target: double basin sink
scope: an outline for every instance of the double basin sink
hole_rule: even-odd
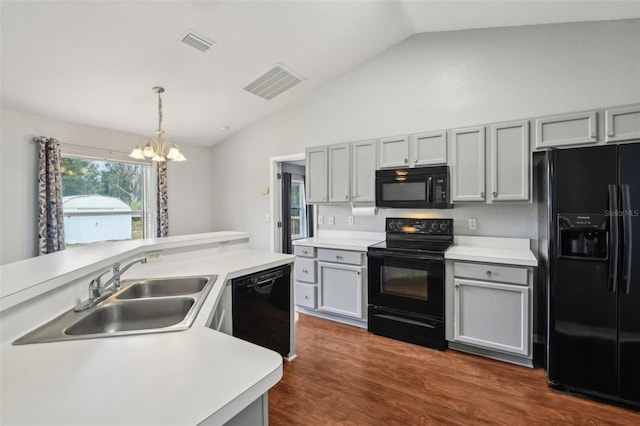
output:
[[[92,308],[76,313],[73,308],[15,341],[14,345],[95,338],[187,330],[192,323],[216,280],[217,275],[205,276],[175,277],[132,280],[123,280],[119,290]]]

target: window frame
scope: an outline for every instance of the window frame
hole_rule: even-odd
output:
[[[60,143],[61,151],[61,158],[71,158],[83,160],[113,162],[133,164],[145,166],[142,170],[142,181],[141,190],[143,226],[143,239],[152,238],[156,235],[157,229],[156,216],[157,218],[157,195],[154,189],[154,184],[157,180],[157,171],[151,160],[136,160],[129,157],[128,153],[70,144]],[[94,244],[95,243],[87,243],[82,246]]]

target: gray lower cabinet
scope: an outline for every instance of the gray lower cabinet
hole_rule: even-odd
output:
[[[328,312],[336,314],[349,316],[361,319],[363,310],[362,271],[362,266],[345,265],[339,263],[319,262],[318,265],[320,279],[318,287],[319,294],[318,301],[318,309]]]
[[[310,314],[363,327],[366,326],[366,252],[349,250],[319,248],[298,245],[293,248],[296,255],[294,271],[295,284],[294,293],[294,303],[299,311]]]
[[[452,334],[448,338],[453,349],[461,349],[491,357],[530,366],[532,365],[532,343],[531,274],[529,268],[491,264],[464,262],[453,262],[453,289],[451,293],[453,300]]]

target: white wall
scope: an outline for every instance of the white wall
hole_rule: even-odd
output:
[[[37,146],[28,142],[35,136],[55,137],[63,143],[106,149],[128,153],[144,136],[137,135],[77,124],[32,114],[3,109],[1,118],[0,155],[0,265],[37,255],[37,212],[36,208],[37,196]],[[178,235],[211,231],[212,189],[210,171],[210,150],[183,143],[179,144],[189,161],[185,163],[169,163],[168,168],[168,184],[170,235]]]
[[[212,148],[212,164],[214,199],[225,202],[214,205],[214,229],[242,229],[251,231],[253,248],[269,249],[269,224],[265,223],[265,215],[268,211],[268,197],[260,195],[260,187],[268,185],[268,157],[302,152],[305,147],[430,130],[434,130],[640,102],[640,20],[551,25],[419,34],[408,39],[335,79],[282,110]],[[533,205],[520,206],[476,206],[457,208],[452,213],[460,218],[478,216],[478,232],[484,235],[535,236],[536,217]],[[495,212],[499,212],[502,224],[485,225]],[[357,220],[354,230],[369,222]]]

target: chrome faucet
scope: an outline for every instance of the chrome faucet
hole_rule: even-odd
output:
[[[120,289],[121,283],[121,275],[125,272],[132,266],[137,263],[147,263],[147,257],[141,257],[132,260],[128,264],[121,268],[121,263],[119,262],[114,263],[112,270],[112,276],[103,286],[101,283],[101,277],[109,271],[104,272],[92,280],[89,285],[89,298],[78,305],[74,308],[74,311],[79,312],[93,307]]]

